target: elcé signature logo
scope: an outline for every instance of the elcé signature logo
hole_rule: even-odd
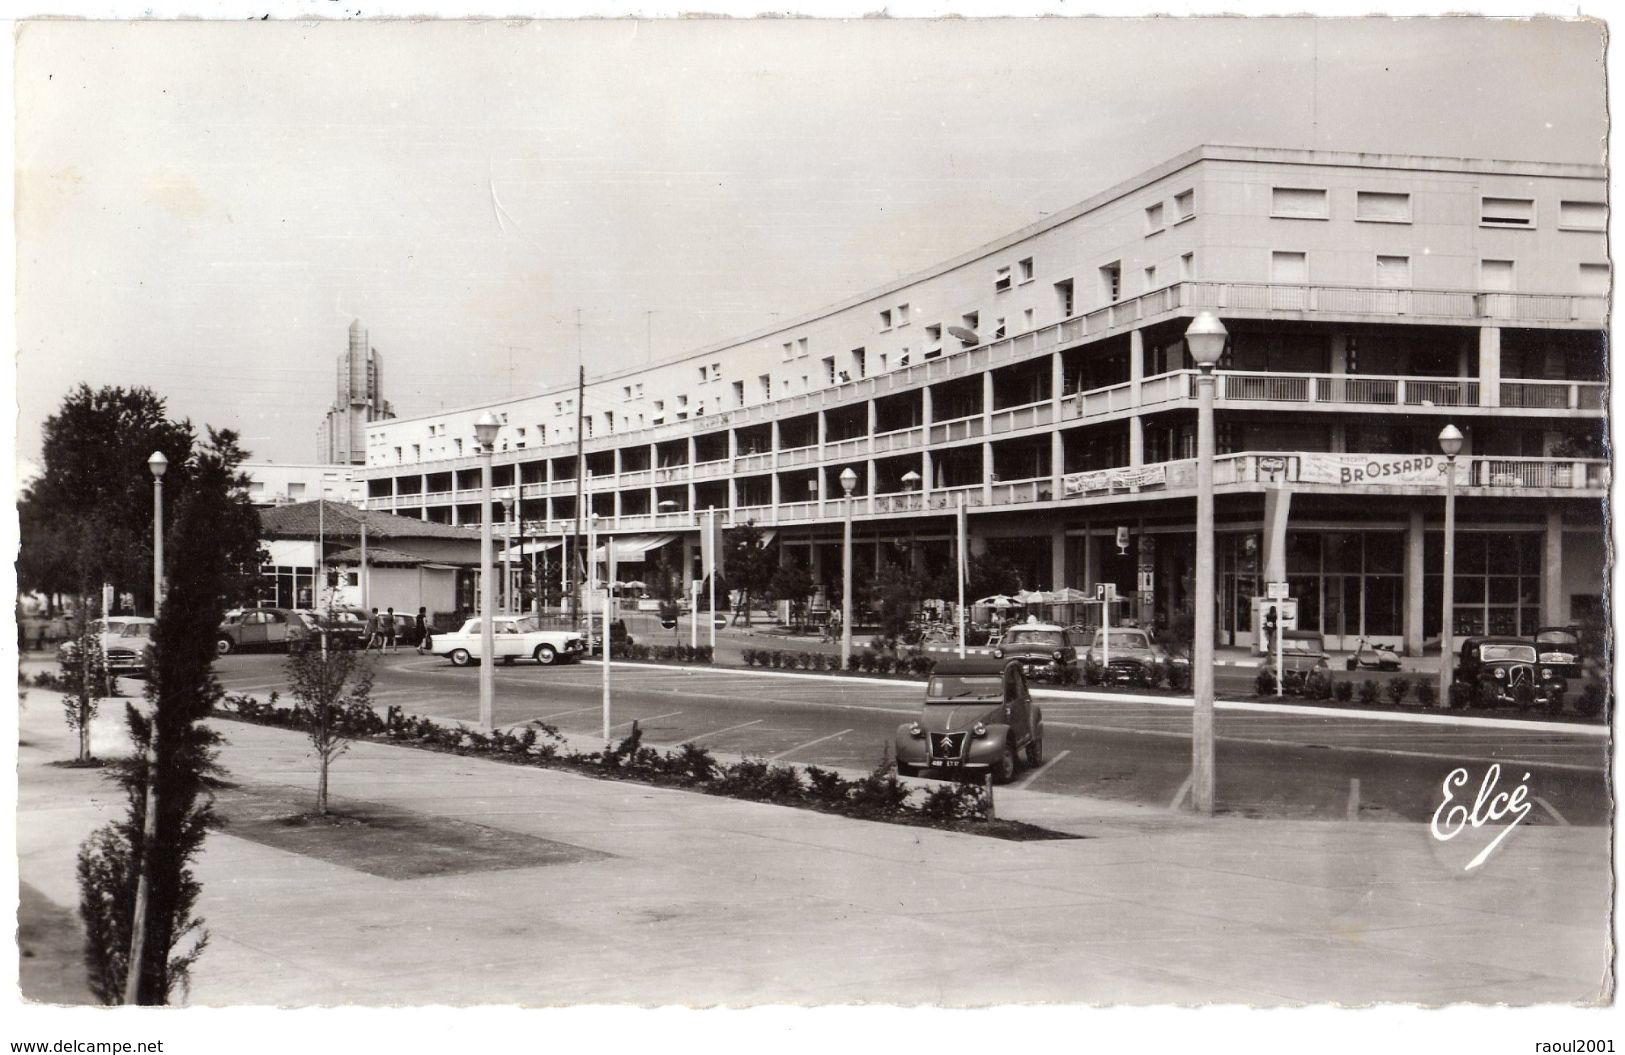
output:
[[[1433,837],[1441,842],[1453,839],[1469,827],[1476,829],[1487,823],[1514,817],[1496,837],[1464,867],[1467,872],[1481,865],[1509,833],[1527,817],[1532,808],[1527,802],[1529,773],[1524,773],[1522,780],[1511,792],[1496,792],[1500,776],[1500,766],[1497,762],[1488,768],[1479,787],[1470,810],[1463,800],[1455,801],[1455,789],[1463,788],[1470,779],[1466,767],[1456,768],[1445,779],[1442,786],[1444,797],[1432,818],[1430,827]]]

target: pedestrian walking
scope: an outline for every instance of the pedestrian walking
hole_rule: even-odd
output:
[[[414,621],[417,640],[417,650],[420,655],[427,654],[431,643],[425,607],[420,606]]]
[[[394,609],[389,607],[383,621],[384,639],[390,652],[397,652],[397,624]]]
[[[376,646],[381,652],[383,647],[383,638],[380,615],[376,608],[372,608],[368,623],[368,640],[364,651],[370,651]]]

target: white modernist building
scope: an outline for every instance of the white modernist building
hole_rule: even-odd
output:
[[[859,572],[891,559],[928,572],[948,562],[955,506],[965,501],[976,551],[997,550],[1034,589],[1112,582],[1152,621],[1192,604],[1196,374],[1181,337],[1197,311],[1215,312],[1231,335],[1217,374],[1217,624],[1223,642],[1250,644],[1265,582],[1290,581],[1300,623],[1343,648],[1362,636],[1418,651],[1440,634],[1444,474],[1436,436],[1449,423],[1468,436],[1458,471],[1455,632],[1521,633],[1582,618],[1601,603],[1606,495],[1606,175],[1603,166],[1203,146],[982,248],[771,329],[650,366],[588,378],[582,408],[573,384],[526,397],[368,425],[363,469],[368,507],[451,524],[477,524],[480,480],[473,421],[489,410],[503,423],[495,454],[497,487],[518,488],[518,533],[544,544],[576,528],[578,413],[582,414],[583,512],[614,536],[621,563],[655,556],[691,568],[704,511],[770,531],[784,560],[805,560],[822,583],[838,583],[843,469],[854,469]]]

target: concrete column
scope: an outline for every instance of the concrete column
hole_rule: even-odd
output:
[[[1086,522],[1083,540],[1083,550],[1082,567],[1080,571],[1083,591],[1093,596],[1097,573],[1098,563],[1098,548],[1096,536],[1090,531]]]
[[[1051,433],[1051,495],[1056,500],[1061,500],[1064,495],[1063,479],[1064,473],[1064,444],[1061,432],[1057,430]]]
[[[994,403],[994,380],[992,370],[989,369],[982,374],[983,388],[983,436],[991,436],[991,419]]]
[[[1130,330],[1129,369],[1130,397],[1131,405],[1138,407],[1141,400],[1141,386],[1144,376],[1144,344],[1143,331],[1139,329]]]
[[[686,533],[681,538],[682,562],[680,576],[680,584],[683,598],[690,599],[690,581],[696,577],[694,570],[695,538]]]
[[[1480,384],[1480,406],[1500,407],[1501,347],[1501,330],[1497,327],[1484,327],[1479,330],[1479,350],[1478,377]]]
[[[1068,585],[1067,558],[1067,541],[1064,525],[1055,523],[1050,529],[1051,559],[1051,590],[1058,590]]]
[[[994,456],[991,442],[985,441],[982,444],[983,472],[983,506],[991,506],[994,471]]]
[[[1286,581],[1286,536],[1292,492],[1284,487],[1275,487],[1265,491],[1265,521],[1263,565],[1266,581]]]
[[[873,514],[875,498],[878,484],[876,461],[872,457],[864,461],[864,476],[863,483],[867,492],[865,502],[861,508],[867,509],[869,513]]]
[[[874,437],[876,432],[878,416],[876,402],[873,398],[866,401],[867,422],[866,427],[867,449],[871,454],[874,450]]]
[[[1064,360],[1062,354],[1058,351],[1051,354],[1052,420],[1057,423],[1061,420],[1064,383]]]
[[[920,470],[922,474],[921,488],[922,508],[929,508],[930,497],[934,484],[934,462],[930,446],[930,431],[934,415],[934,403],[931,386],[927,385],[922,388],[922,462]]]
[[[1425,613],[1423,596],[1426,572],[1424,560],[1425,550],[1425,523],[1422,508],[1413,508],[1409,513],[1406,535],[1406,558],[1404,572],[1404,585],[1405,601],[1402,620],[1402,629],[1405,654],[1412,657],[1421,655],[1423,650]]]
[[[1347,354],[1350,337],[1346,334],[1335,334],[1331,339],[1331,351],[1328,373],[1340,376],[1347,374]]]
[[[1144,464],[1144,433],[1143,418],[1137,414],[1128,418],[1128,446],[1129,466],[1137,468]],[[1138,400],[1137,391],[1134,399]]]
[[[1540,601],[1542,625],[1562,625],[1568,622],[1566,599],[1563,595],[1562,565],[1563,561],[1563,517],[1560,509],[1547,510],[1543,557],[1542,595]]]

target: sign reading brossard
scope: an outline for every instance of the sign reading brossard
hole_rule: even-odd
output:
[[[1416,484],[1435,485],[1443,483],[1449,460],[1436,455],[1381,455],[1304,453],[1299,455],[1299,483],[1327,483],[1345,486],[1356,486],[1370,484]],[[1467,464],[1459,461],[1456,465],[1456,483],[1461,486],[1468,483]]]

